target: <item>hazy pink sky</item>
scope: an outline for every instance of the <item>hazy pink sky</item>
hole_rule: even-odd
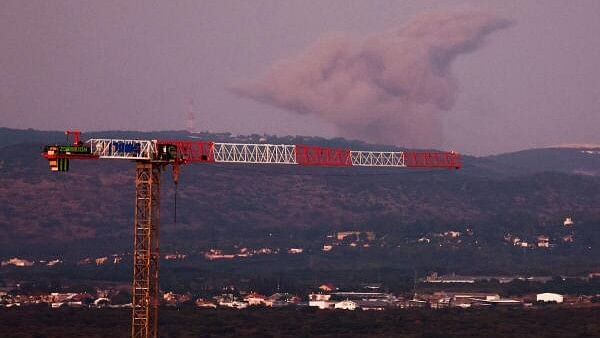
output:
[[[444,147],[472,154],[485,154],[566,143],[600,143],[600,37],[600,1],[367,1],[157,1],[9,1],[3,0],[0,16],[0,126],[17,128],[102,130],[107,129],[150,130],[184,129],[189,98],[193,98],[198,130],[303,135],[339,136],[335,127],[314,115],[300,115],[234,95],[226,88],[235,82],[261,77],[276,60],[295,57],[323,35],[337,32],[362,37],[398,28],[420,13],[468,8],[481,9],[515,21],[513,27],[490,34],[483,46],[473,53],[459,56],[451,68],[460,85],[455,107],[443,114]]]

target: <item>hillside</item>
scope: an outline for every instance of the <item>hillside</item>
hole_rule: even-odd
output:
[[[575,146],[569,147],[534,149],[525,150],[517,152],[498,155],[488,157],[491,161],[511,167],[520,171],[524,174],[546,171],[560,172],[587,175],[600,176],[600,147],[588,146]]]
[[[391,243],[401,243],[437,232],[469,229],[476,234],[478,246],[490,249],[501,246],[507,234],[533,237],[543,233],[558,238],[564,232],[562,222],[566,216],[576,220],[579,239],[571,247],[569,255],[575,255],[581,250],[588,250],[590,260],[597,256],[600,242],[600,177],[589,174],[600,167],[594,160],[568,149],[537,149],[518,153],[480,158],[466,157],[464,169],[458,171],[339,168],[320,168],[213,165],[196,165],[183,168],[178,193],[177,225],[173,225],[174,209],[174,189],[169,173],[163,174],[162,213],[162,236],[165,250],[198,249],[239,244],[303,245],[318,250],[325,236],[333,231],[353,229],[372,230]],[[119,161],[74,162],[69,173],[49,173],[46,161],[39,155],[44,137],[56,141],[65,136],[60,133],[1,129],[0,140],[17,140],[0,148],[0,255],[47,253],[66,255],[76,253],[127,251],[130,245],[134,189],[132,163]],[[373,145],[340,139],[326,140],[318,138],[267,136],[272,143],[311,143],[368,148]],[[122,132],[106,132],[103,136],[114,137],[119,136],[162,138],[185,138],[184,132],[146,133]],[[203,135],[210,139],[252,142],[263,136],[258,135],[239,137],[220,135]],[[566,164],[562,166],[546,165],[550,160]]]

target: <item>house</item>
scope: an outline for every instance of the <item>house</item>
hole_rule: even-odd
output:
[[[562,237],[562,241],[566,243],[570,243],[574,241],[574,237],[573,234],[569,234],[567,235],[566,235]]]
[[[454,238],[456,238],[461,236],[461,232],[457,231],[446,231],[445,233],[444,231],[444,236]]]
[[[56,259],[48,261],[46,265],[49,266],[55,266],[55,265],[63,263],[63,261],[59,259]]]
[[[425,308],[429,307],[429,303],[427,301],[423,300],[416,299],[412,299],[405,303],[403,307],[408,308]]]
[[[545,235],[541,235],[537,237],[537,246],[541,248],[548,248],[549,246],[549,237]]]
[[[74,296],[75,298],[76,293],[51,293],[49,299],[52,301],[50,302],[55,302],[62,303],[68,300],[71,300]]]
[[[334,309],[351,310],[351,311],[356,309],[358,306],[356,302],[349,300],[345,300],[340,302],[335,303],[334,308]]]
[[[201,298],[198,298],[195,302],[196,306],[200,308],[216,308],[217,306],[216,304],[210,301],[205,300]]]
[[[74,302],[81,302],[85,304],[89,304],[93,302],[94,298],[92,295],[86,292],[82,293],[78,293],[71,297],[70,300]]]
[[[309,294],[309,306],[312,307],[317,307],[320,309],[329,309],[334,307],[335,306],[335,302],[330,300],[331,299],[331,295],[327,294],[317,294],[311,293],[313,294]]]
[[[372,310],[379,311],[384,310],[389,307],[390,307],[391,304],[389,302],[380,300],[358,300],[360,301],[356,301],[358,307],[363,310]]]
[[[231,307],[237,309],[244,309],[248,307],[248,303],[247,302],[239,301],[233,301],[230,306]]]
[[[70,301],[65,304],[69,307],[78,308],[84,307],[84,305],[82,301]]]
[[[235,258],[235,254],[225,254],[220,250],[216,249],[212,249],[210,250],[204,254],[205,259],[209,260],[226,259],[231,259]]]
[[[342,231],[336,233],[336,238],[338,241],[342,241],[343,240],[347,237],[353,236],[358,240],[360,233],[360,231]]]
[[[266,305],[266,299],[267,297],[258,293],[252,292],[244,298],[244,301],[248,303],[249,306],[253,306]]]
[[[248,303],[244,301],[238,301],[234,295],[232,294],[224,294],[222,295],[215,298],[217,298],[217,302],[219,306],[241,309],[248,307]]]
[[[454,274],[440,276],[436,273],[431,273],[433,274],[428,275],[425,280],[426,283],[475,283],[475,279],[472,277],[466,276],[462,276]]]
[[[171,254],[167,254],[164,256],[165,260],[183,260],[187,258],[187,255],[185,254],[173,253],[169,253]]]
[[[497,294],[475,293],[461,293],[459,294],[454,294],[451,298],[449,304],[453,307],[457,307],[466,308],[471,307],[474,303],[478,303],[495,301],[500,300],[500,296]]]
[[[187,293],[183,294],[179,294],[171,292],[167,292],[163,294],[163,298],[167,305],[175,306],[179,304],[184,303],[191,300],[192,299],[191,294]]]
[[[496,301],[501,299],[499,294],[494,293],[474,292],[451,292],[442,291],[438,292],[435,292],[431,295],[424,295],[421,297],[429,301],[432,308],[440,308],[453,307],[468,308],[474,305],[486,302]]]
[[[319,289],[326,292],[330,292],[335,290],[336,289],[334,285],[330,283],[326,283],[319,286]]]
[[[449,297],[444,297],[442,298],[434,298],[430,299],[430,307],[434,309],[441,309],[450,307],[451,298]]]
[[[267,298],[265,301],[266,306],[273,307],[281,307],[298,304],[302,300],[297,296],[292,294],[286,293],[275,293]]]
[[[563,224],[565,227],[569,227],[573,225],[574,225],[574,223],[571,217],[566,217],[563,223]]]
[[[97,266],[102,265],[106,263],[108,259],[108,257],[104,256],[106,257],[99,257],[95,259],[95,263]]]
[[[331,299],[331,295],[329,294],[318,294],[313,293],[309,294],[309,300],[322,301]]]
[[[1,266],[13,265],[19,267],[26,267],[31,266],[35,263],[33,261],[25,260],[27,259],[22,259],[15,257],[11,258],[11,259],[4,261],[1,262]]]
[[[111,302],[110,303],[110,299],[106,298],[99,298],[95,300],[94,301],[93,303],[95,307],[101,308],[109,306]]]
[[[554,293],[541,293],[536,295],[536,301],[540,302],[549,303],[547,302],[563,303],[563,301],[564,297],[562,295]]]
[[[77,264],[80,265],[87,265],[92,263],[92,258],[88,257],[84,258],[80,260],[79,260]]]
[[[521,306],[522,302],[518,300],[510,299],[494,299],[490,300],[483,300],[474,304],[474,305],[478,304],[491,306],[504,307],[508,307]]]

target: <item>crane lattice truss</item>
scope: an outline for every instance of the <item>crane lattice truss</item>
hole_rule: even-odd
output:
[[[157,337],[158,333],[157,321],[159,300],[159,259],[160,187],[161,173],[165,166],[172,165],[174,170],[174,177],[176,184],[180,165],[195,163],[270,164],[346,167],[444,168],[458,168],[462,166],[459,154],[454,152],[376,151],[362,151],[306,145],[224,143],[204,141],[170,140],[90,139],[84,143],[79,141],[80,131],[67,131],[67,137],[71,135],[75,138],[72,145],[47,145],[42,155],[48,159],[51,171],[69,171],[69,160],[90,159],[116,159],[136,161],[136,186],[134,228],[134,239],[131,335],[135,338]]]
[[[159,235],[160,213],[160,189],[161,167],[152,163],[138,162],[136,166],[136,194],[134,224],[134,251],[132,297],[133,310],[132,315],[132,337],[157,337],[157,316],[159,297]]]

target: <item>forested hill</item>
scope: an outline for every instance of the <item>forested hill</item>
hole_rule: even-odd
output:
[[[281,241],[318,246],[326,234],[336,230],[351,229],[374,230],[380,235],[400,242],[451,229],[464,231],[469,228],[478,235],[478,243],[487,243],[491,246],[501,245],[506,234],[532,237],[542,234],[559,237],[565,216],[575,219],[580,240],[574,244],[597,254],[600,241],[600,170],[598,149],[571,149],[534,149],[523,152],[484,157],[464,157],[465,168],[458,170],[422,170],[343,168],[318,168],[279,166],[193,165],[183,168],[178,193],[177,225],[172,225],[174,189],[169,175],[163,175],[162,213],[165,248],[188,248],[238,240],[259,242],[268,234],[279,233]],[[0,255],[41,250],[56,252],[79,250],[99,250],[106,247],[129,249],[134,192],[132,163],[124,161],[74,161],[68,173],[50,173],[46,162],[40,155],[42,144],[65,141],[64,133],[27,130],[0,129]],[[198,134],[197,138],[221,141],[318,144],[366,150],[377,146],[362,142],[301,136],[281,137],[265,135],[235,136],[228,134]],[[88,133],[84,137],[171,138],[187,139],[190,135],[185,132],[109,132]]]

